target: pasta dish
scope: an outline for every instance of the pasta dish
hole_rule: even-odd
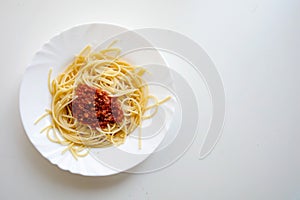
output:
[[[46,113],[39,118],[36,123],[49,114],[51,119],[51,124],[40,131],[45,132],[50,141],[67,146],[63,153],[69,150],[75,158],[86,156],[89,148],[94,148],[105,147],[113,145],[119,145],[125,142],[128,135],[137,129],[139,132],[139,148],[141,148],[141,125],[143,120],[151,118],[156,114],[159,105],[170,99],[170,96],[158,101],[156,97],[149,94],[147,83],[142,78],[143,74],[147,72],[145,68],[133,65],[120,58],[121,49],[113,47],[115,43],[114,42],[106,48],[93,53],[90,46],[85,47],[74,59],[71,64],[67,66],[65,70],[52,80],[52,69],[50,69],[48,76],[48,88],[52,98],[50,109],[46,109]],[[150,101],[152,105],[148,105]]]

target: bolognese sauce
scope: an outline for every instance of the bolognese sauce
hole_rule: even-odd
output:
[[[122,122],[124,116],[121,107],[120,103],[116,97],[110,97],[107,92],[84,84],[79,84],[75,90],[75,97],[71,105],[72,111],[73,116],[81,123],[85,125],[89,125],[92,129],[96,129],[98,127],[102,128],[106,128],[108,124],[118,123]]]

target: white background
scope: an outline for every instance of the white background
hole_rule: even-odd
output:
[[[217,200],[221,199],[266,200],[300,200],[300,194],[300,92],[300,13],[300,0],[190,0],[112,1],[88,0],[50,1],[28,0],[2,0],[0,5],[0,53],[1,63],[0,86],[1,91],[0,118],[1,132],[0,199],[118,199],[122,200],[159,199],[194,199]],[[200,140],[196,140],[186,154],[172,166],[158,172],[140,175],[123,174],[107,177],[85,177],[60,170],[42,157],[31,144],[24,131],[20,120],[18,108],[18,95],[21,78],[36,51],[55,34],[76,25],[91,22],[102,22],[118,24],[130,28],[142,28],[146,27],[167,28],[183,33],[199,43],[213,60],[223,79],[227,101],[227,118],[222,137],[212,154],[204,160],[198,160]]]

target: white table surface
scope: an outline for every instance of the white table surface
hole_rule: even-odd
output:
[[[300,199],[300,84],[300,0],[243,0],[193,0],[109,1],[91,0],[83,1],[71,0],[65,1],[3,0],[0,7],[0,23],[1,27],[0,48],[1,67],[0,80],[1,93],[0,116],[1,132],[0,199],[130,199],[194,199],[217,200],[221,199],[266,200],[296,200]],[[199,160],[199,145],[202,141],[196,140],[183,157],[166,169],[151,174],[135,175],[124,173],[107,177],[85,177],[60,170],[41,156],[28,140],[21,123],[18,105],[18,95],[21,78],[36,51],[54,35],[72,26],[91,22],[102,22],[118,24],[130,28],[142,28],[146,27],[167,28],[183,33],[199,43],[213,60],[223,79],[227,103],[227,116],[222,138],[210,156],[203,160]]]

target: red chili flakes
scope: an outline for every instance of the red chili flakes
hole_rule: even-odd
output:
[[[119,102],[116,97],[112,97],[108,96],[108,93],[99,89],[94,88],[84,84],[79,84],[75,90],[75,96],[77,96],[72,103],[72,113],[75,118],[82,124],[92,126],[90,127],[94,129],[98,127],[104,128],[107,127],[107,124],[111,124],[118,123],[122,122],[124,116]]]

